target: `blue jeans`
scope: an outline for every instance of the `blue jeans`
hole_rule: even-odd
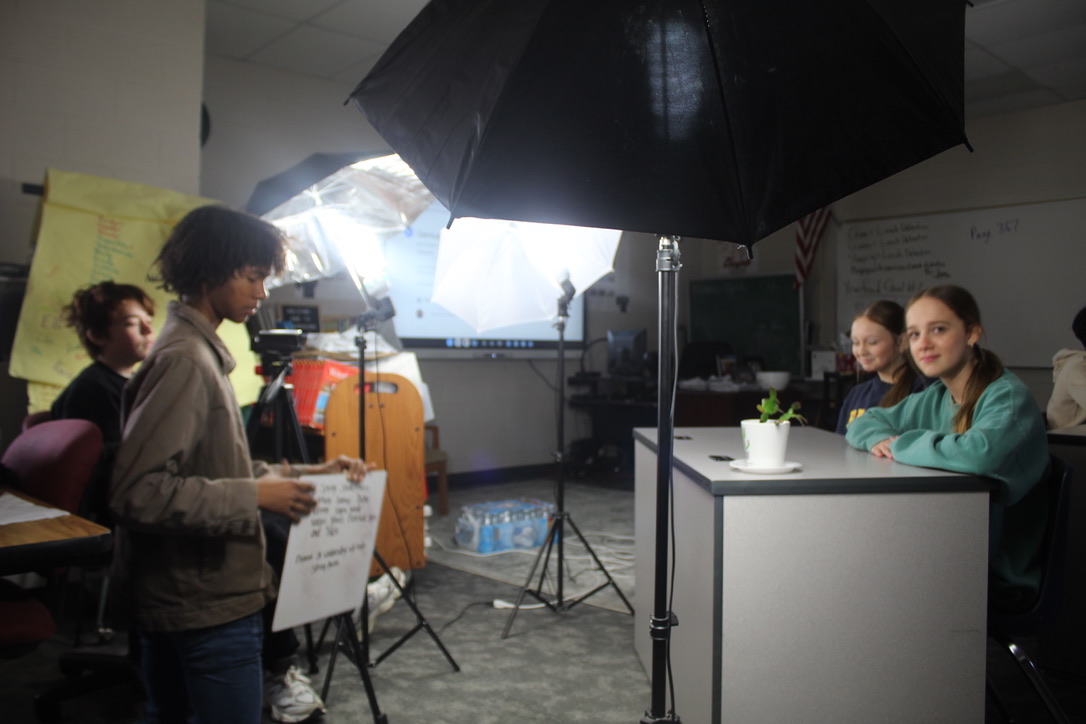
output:
[[[141,633],[141,662],[148,690],[147,724],[260,724],[262,716],[262,615],[258,612],[241,619],[211,627],[189,631]]]

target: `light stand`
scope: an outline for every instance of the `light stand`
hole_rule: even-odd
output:
[[[432,639],[452,668],[454,672],[459,672],[460,668],[429,623],[420,611],[412,597],[407,595],[397,578],[391,575],[390,568],[375,547],[374,557],[400,595],[415,615],[416,625],[403,635],[384,652],[371,662],[369,657],[368,604],[368,595],[364,596],[361,605],[361,665],[375,667],[419,631],[425,631]],[[369,331],[375,331],[377,323],[391,318],[394,314],[390,303],[380,305],[371,302],[371,311],[359,317],[358,332],[355,341],[358,348],[359,360],[359,457],[364,460],[366,451],[365,396],[364,371],[366,342],[365,333]]]
[[[565,612],[608,586],[612,586],[632,616],[634,611],[631,605],[574,522],[564,506],[565,467],[563,454],[564,446],[564,412],[565,408],[564,337],[565,324],[568,317],[568,304],[576,292],[568,279],[561,283],[565,292],[558,302],[558,319],[555,326],[558,330],[558,362],[557,371],[558,381],[557,446],[555,454],[558,472],[556,499],[557,510],[552,516],[547,535],[529,571],[528,575],[508,618],[502,634],[503,639],[507,638],[526,594],[532,596],[555,612]],[[563,588],[565,574],[564,551],[564,527],[567,523],[605,577],[607,582],[573,599],[565,600]],[[546,575],[551,553],[556,544],[557,549],[556,570],[556,589],[553,600],[543,594],[543,583]],[[541,561],[543,565],[536,588],[531,588],[532,580]]]
[[[678,245],[679,237],[660,236],[656,267],[659,276],[658,291],[658,403],[655,544],[654,604],[650,624],[650,636],[652,640],[651,679],[651,707],[640,720],[641,724],[679,723],[680,719],[674,710],[665,711],[667,690],[665,680],[670,681],[670,648],[671,628],[678,625],[678,618],[668,609],[669,513],[673,451],[674,367],[674,334],[676,313],[673,306],[681,260]]]

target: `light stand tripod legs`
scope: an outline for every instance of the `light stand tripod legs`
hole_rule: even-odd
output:
[[[507,638],[520,608],[526,595],[530,595],[555,612],[565,612],[607,587],[612,586],[630,614],[634,615],[634,609],[572,519],[568,512],[555,514],[545,540],[532,564],[525,583],[520,592],[503,630],[502,639]],[[563,527],[567,523],[591,556],[597,568],[606,577],[606,582],[572,599],[563,599],[560,594],[552,600],[544,596],[543,587],[548,563],[553,545],[563,534]],[[531,588],[532,580],[541,561],[543,565],[536,588]],[[563,573],[559,567],[559,578]]]
[[[371,663],[373,667],[377,666],[420,630],[424,630],[432,639],[451,666],[454,672],[459,672],[460,668],[418,608],[412,597],[408,596],[398,580],[390,572],[390,568],[376,550],[373,555],[380,565],[389,576],[392,583],[397,590],[400,596],[407,604],[415,615],[416,621],[415,626],[402,636]],[[363,628],[362,635],[364,643],[363,650],[368,654],[368,641],[369,635],[368,628]],[[366,626],[364,617],[362,626]]]
[[[571,285],[567,290],[567,295],[558,300],[558,357],[557,370],[558,382],[557,445],[556,457],[558,478],[556,497],[557,511],[553,514],[546,538],[541,546],[503,629],[502,638],[507,638],[525,597],[528,593],[555,612],[564,612],[608,586],[613,587],[632,616],[635,611],[565,509],[564,496],[565,488],[564,439],[565,380],[564,365],[564,337],[565,321],[568,317],[567,305],[574,293]],[[607,582],[569,601],[565,599],[563,590],[566,568],[564,550],[565,539],[564,526],[567,522],[581,543],[590,554],[596,566],[605,576]],[[557,546],[555,595],[553,601],[546,599],[542,591],[551,552]],[[543,565],[536,590],[531,588],[532,580],[541,561]]]

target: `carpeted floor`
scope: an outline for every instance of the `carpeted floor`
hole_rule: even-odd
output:
[[[521,610],[509,639],[500,639],[509,611],[493,608],[494,599],[513,599],[518,587],[432,564],[415,573],[414,587],[418,608],[461,669],[456,673],[425,631],[419,631],[369,672],[379,705],[391,724],[451,724],[465,722],[491,724],[560,722],[602,724],[637,721],[649,705],[650,687],[633,650],[633,618],[594,606],[578,606],[563,614],[534,610]],[[55,659],[71,646],[59,636],[22,659],[0,663],[0,705],[3,721],[18,724],[33,722],[32,695],[61,680]],[[374,721],[357,669],[342,655],[335,665],[323,720],[329,724]],[[137,721],[138,703],[127,687],[114,687],[63,705],[64,721],[80,724],[125,723]],[[371,640],[371,659],[376,659],[417,623],[413,612],[401,601],[388,613],[379,618]],[[323,647],[319,660],[322,671],[312,678],[319,691],[324,681],[332,644]]]
[[[431,535],[435,540],[428,565],[414,574],[413,588],[420,611],[462,670],[456,673],[425,631],[419,631],[369,671],[380,707],[391,724],[474,724],[627,723],[639,721],[649,704],[650,686],[632,647],[636,632],[632,617],[610,609],[603,592],[565,613],[525,608],[519,612],[509,639],[500,638],[510,611],[493,607],[494,600],[515,601],[532,560],[532,554],[517,553],[479,558],[465,555],[448,545],[460,505],[528,497],[553,501],[551,481],[542,480],[452,491],[451,515],[431,521]],[[632,535],[632,493],[580,483],[568,483],[566,508],[628,597],[633,591],[632,569],[622,536]],[[67,631],[20,659],[0,661],[0,720],[20,724],[33,722],[33,695],[62,680],[56,661],[60,654],[71,649]],[[65,704],[63,721],[75,724],[127,723],[138,721],[140,702],[127,687],[116,686]],[[374,721],[358,672],[348,660],[340,656],[332,677],[324,722],[335,724]],[[1022,724],[1049,721],[1005,655],[989,646],[989,672]],[[374,661],[418,623],[409,607],[402,602],[377,620],[370,657]],[[1050,676],[1047,680],[1072,721],[1086,724],[1086,689],[1081,682]],[[313,677],[318,690],[324,682],[332,644],[326,642],[319,655],[320,672]],[[575,593],[583,583],[583,565],[570,544]],[[985,721],[998,724],[1004,721],[991,707]],[[124,636],[112,645],[97,649],[120,651]],[[604,531],[616,538],[592,537]]]

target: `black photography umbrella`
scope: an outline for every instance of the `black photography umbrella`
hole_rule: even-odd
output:
[[[350,96],[370,122],[452,214],[601,227],[661,234],[657,260],[660,284],[656,579],[653,618],[652,706],[643,721],[676,721],[675,713],[665,714],[666,659],[672,618],[666,601],[668,500],[672,455],[673,299],[679,265],[678,236],[726,240],[748,246],[812,211],[967,140],[963,129],[964,0],[620,0],[433,0],[395,41]]]

